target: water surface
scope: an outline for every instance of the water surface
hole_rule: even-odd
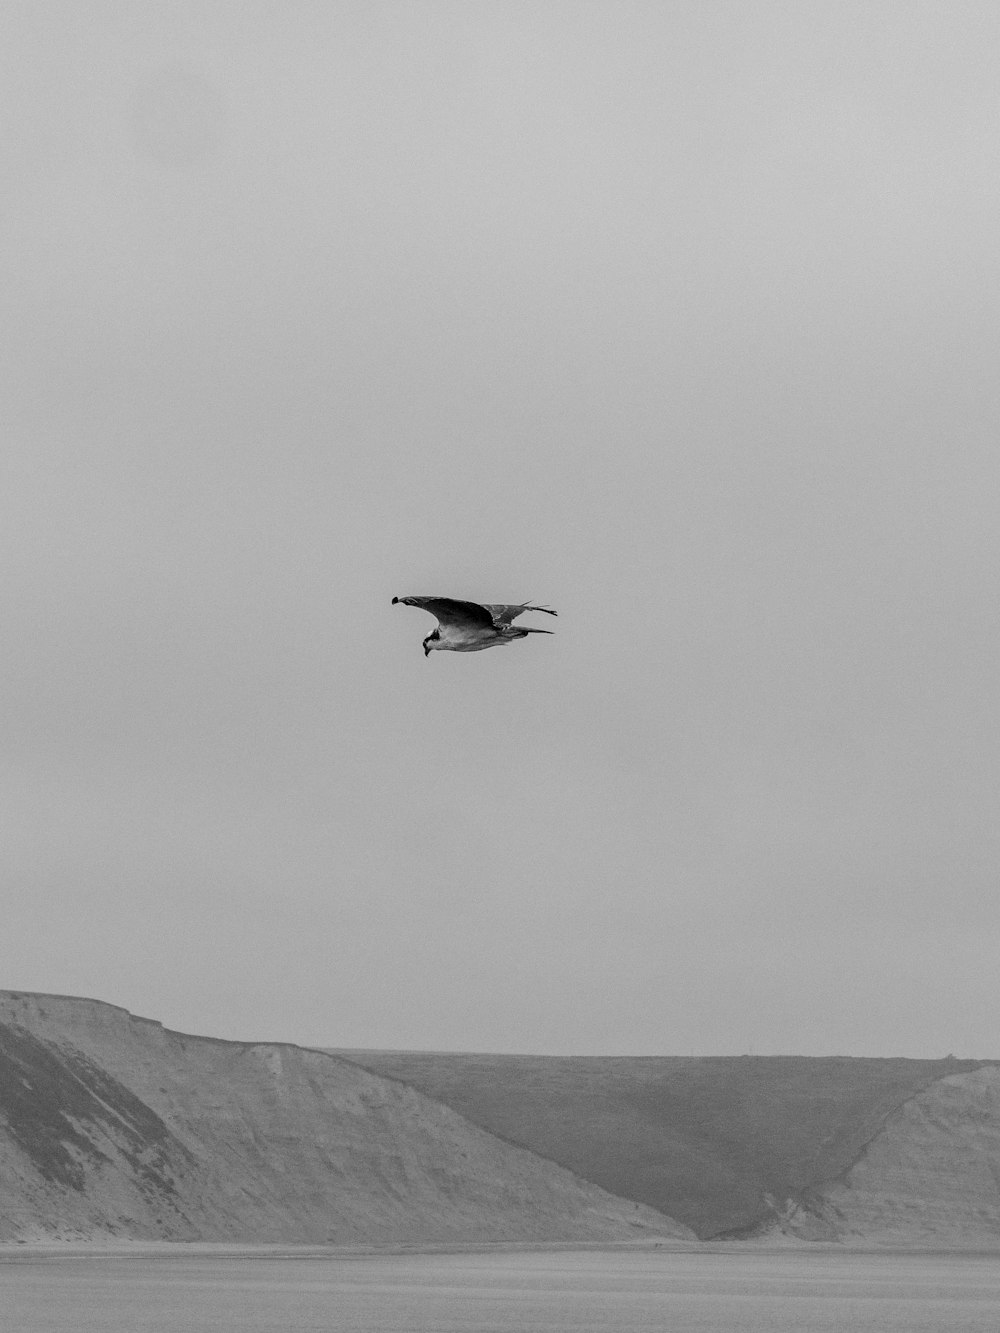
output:
[[[828,1250],[761,1250],[726,1248],[445,1253],[347,1255],[304,1251],[228,1252],[171,1247],[152,1252],[71,1252],[6,1249],[0,1253],[0,1327],[13,1333],[420,1333],[556,1333],[570,1329],[623,1333],[825,1333],[830,1330],[914,1333],[997,1333],[1000,1328],[1000,1256],[962,1255],[862,1254]]]

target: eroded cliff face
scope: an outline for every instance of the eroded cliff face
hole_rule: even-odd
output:
[[[690,1236],[685,1228],[649,1208],[618,1198],[531,1153],[506,1144],[408,1086],[379,1077],[325,1053],[286,1045],[225,1042],[179,1034],[97,1001],[0,991],[0,1240],[99,1237],[262,1242],[363,1243],[462,1241],[622,1240],[654,1235]]]
[[[48,1235],[114,1235],[131,1218],[136,1236],[191,1235],[193,1230],[181,1210],[180,1184],[196,1161],[156,1114],[128,1089],[77,1050],[64,1044],[58,1048],[22,1027],[0,1024],[0,1111],[7,1135],[0,1134],[0,1239],[38,1239]]]
[[[930,1247],[949,1246],[996,1248],[1000,1243],[1000,1068],[989,1065],[974,1071],[941,1078],[905,1102],[885,1123],[846,1174],[812,1191],[803,1206],[788,1205],[777,1229],[799,1238],[826,1238],[853,1243]]]

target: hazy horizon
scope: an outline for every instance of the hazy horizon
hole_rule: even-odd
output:
[[[996,1056],[998,873],[998,269],[1000,10],[986,3],[494,3],[55,3],[7,7],[0,151],[9,448],[2,497],[4,642],[3,867],[9,902],[0,958],[3,988],[85,995],[200,1035],[342,1047],[550,1053]],[[413,593],[547,604],[560,618],[504,652],[422,655],[431,617],[390,600]]]

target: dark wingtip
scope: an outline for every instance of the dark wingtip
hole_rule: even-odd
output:
[[[392,604],[396,604],[401,600],[397,597],[395,595],[392,599]]]

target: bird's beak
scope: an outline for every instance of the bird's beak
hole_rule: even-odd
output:
[[[431,650],[429,647],[425,645],[424,648],[425,658],[428,656]]]

